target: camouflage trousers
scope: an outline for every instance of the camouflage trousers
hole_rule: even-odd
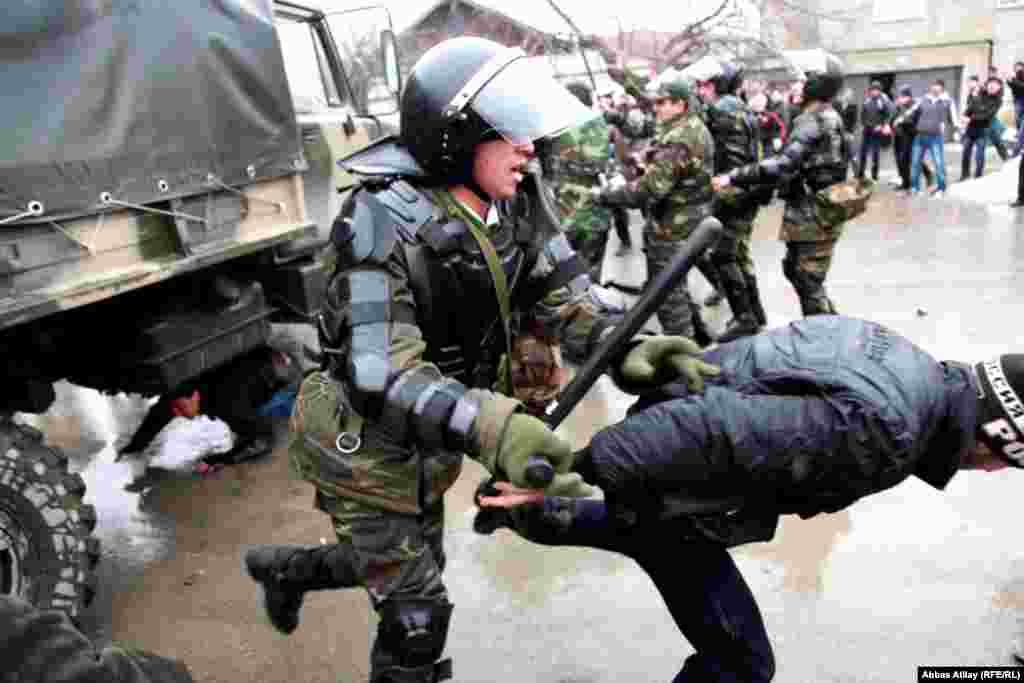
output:
[[[763,316],[763,308],[760,301],[751,249],[752,233],[757,214],[757,206],[747,210],[723,212],[717,215],[723,225],[723,233],[711,254],[711,261],[717,269],[722,285],[723,292],[728,300],[734,317],[738,318],[747,315],[753,314],[760,320]]]
[[[390,512],[352,500],[329,497],[318,491],[317,505],[331,517],[338,543],[352,547],[356,560],[358,577],[369,595],[373,608],[379,613],[386,602],[427,601],[440,605],[448,605],[448,594],[441,578],[446,561],[443,546],[443,529],[444,511],[443,502],[439,502],[418,516]],[[376,681],[375,674],[399,665],[406,653],[393,651],[378,631],[370,656],[371,670],[370,681]],[[432,679],[424,678],[423,683]]]
[[[693,318],[696,306],[693,301],[684,277],[677,286],[670,292],[657,313],[665,334],[693,337],[695,333]],[[696,224],[672,238],[658,236],[653,222],[648,222],[644,230],[645,248],[648,272],[648,282],[652,281],[662,270],[666,269],[677,254],[683,241],[690,235]]]
[[[783,273],[793,286],[799,298],[803,315],[834,314],[838,311],[827,295],[824,285],[826,277],[830,267],[836,240],[802,242],[786,241],[786,254],[782,262]]]
[[[591,187],[596,186],[596,181],[588,183],[570,181],[562,182],[557,194],[558,204],[563,217],[563,225],[570,243],[589,267],[592,279],[596,282],[600,282],[600,271],[608,238],[608,231],[612,227],[614,218],[611,208],[598,204],[590,195]]]

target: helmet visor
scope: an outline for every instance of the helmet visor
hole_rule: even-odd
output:
[[[569,129],[575,128],[601,115],[585,106],[564,87],[555,81],[549,69],[541,62],[525,58],[519,58],[511,62],[486,83],[472,99],[469,106],[490,126],[505,139],[514,144],[526,144],[545,138],[554,137]]]

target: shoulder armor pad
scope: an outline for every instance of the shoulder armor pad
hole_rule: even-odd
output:
[[[382,185],[363,185],[348,198],[332,228],[331,241],[336,248],[340,258],[350,266],[365,262],[385,263],[399,238],[408,243],[415,242],[417,232],[434,218],[435,207],[425,194],[404,180],[396,180]]]
[[[387,136],[352,154],[336,162],[342,169],[361,176],[392,177],[415,177],[422,178],[427,175],[409,152],[399,141],[397,136]]]

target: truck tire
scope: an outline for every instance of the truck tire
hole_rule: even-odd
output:
[[[91,535],[97,522],[94,507],[82,503],[86,487],[81,477],[68,472],[67,459],[61,452],[44,444],[42,434],[33,428],[0,417],[0,594],[17,596],[42,609],[60,609],[75,621],[92,599],[95,592],[95,569],[99,556],[99,541]]]

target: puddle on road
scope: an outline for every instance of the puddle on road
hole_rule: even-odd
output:
[[[851,531],[850,513],[844,511],[834,514],[822,514],[806,520],[793,516],[786,516],[782,518],[774,539],[770,543],[745,546],[737,550],[738,554],[769,561],[779,566],[783,575],[782,586],[784,590],[802,593],[822,593],[825,588],[825,569],[830,556],[837,543]]]

